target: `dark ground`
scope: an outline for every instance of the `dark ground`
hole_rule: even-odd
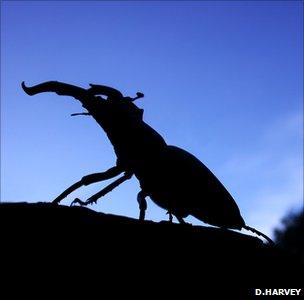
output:
[[[84,286],[98,289],[101,294],[110,289],[112,294],[123,292],[124,287],[128,289],[131,295],[149,298],[151,293],[158,291],[161,299],[168,293],[171,299],[186,292],[188,295],[187,299],[195,299],[189,295],[201,295],[197,299],[214,299],[206,297],[207,293],[226,295],[230,293],[242,292],[244,296],[253,295],[253,288],[300,288],[300,266],[296,260],[280,250],[264,243],[258,238],[231,231],[201,226],[170,224],[166,222],[157,223],[150,221],[141,222],[130,218],[100,213],[81,207],[70,207],[45,203],[30,204],[26,203],[1,203],[0,208],[1,232],[1,272],[8,283],[30,280],[35,285],[38,281],[55,288],[65,283],[75,290]]]

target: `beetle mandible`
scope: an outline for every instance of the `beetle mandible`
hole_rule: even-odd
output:
[[[140,212],[139,219],[144,220],[147,207],[146,197],[148,197],[159,206],[168,212],[170,222],[174,215],[180,223],[185,223],[184,218],[190,215],[206,223],[220,227],[240,230],[244,228],[264,237],[269,243],[273,243],[270,238],[254,228],[246,225],[238,207],[233,198],[223,185],[209,169],[198,159],[188,152],[178,147],[167,144],[162,136],[146,123],[143,119],[143,111],[134,104],[135,100],[144,97],[142,93],[138,92],[136,98],[124,97],[120,91],[107,86],[90,84],[90,88],[86,89],[76,86],[56,81],[48,81],[28,88],[22,81],[22,88],[29,96],[45,92],[54,92],[60,95],[71,96],[80,101],[86,112],[71,115],[91,115],[104,130],[113,146],[117,159],[115,166],[104,172],[87,175],[60,194],[53,202],[57,204],[69,194],[80,187],[113,178],[123,173],[123,175],[84,202],[77,198],[71,204],[87,205],[94,203],[100,198],[128,179],[135,175],[139,182],[141,189],[137,196]]]

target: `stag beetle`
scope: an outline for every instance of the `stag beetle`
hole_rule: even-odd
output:
[[[156,204],[168,212],[170,222],[174,215],[180,223],[184,223],[184,218],[190,215],[206,223],[223,228],[240,229],[244,228],[262,236],[271,243],[271,239],[254,228],[247,226],[241,216],[239,208],[231,195],[216,177],[203,163],[190,153],[178,147],[166,144],[164,138],[143,120],[143,111],[134,104],[135,100],[145,96],[138,91],[136,98],[124,97],[120,91],[107,86],[90,84],[90,88],[86,89],[57,81],[49,81],[28,88],[22,81],[22,88],[29,96],[45,92],[54,92],[60,95],[71,96],[80,101],[87,112],[71,114],[72,116],[81,115],[92,116],[105,132],[114,148],[117,159],[115,166],[104,172],[87,175],[60,194],[53,202],[57,204],[68,195],[79,187],[109,179],[125,173],[99,192],[84,201],[76,198],[71,205],[75,204],[86,205],[94,203],[100,198],[128,179],[135,175],[139,182],[141,189],[137,196],[140,212],[139,219],[144,220],[147,207],[146,197],[150,197]]]

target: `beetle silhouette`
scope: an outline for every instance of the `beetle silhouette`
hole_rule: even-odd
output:
[[[240,230],[244,228],[264,237],[269,243],[273,243],[271,239],[259,231],[245,224],[238,207],[233,198],[223,185],[209,169],[198,159],[187,151],[175,146],[167,145],[163,137],[151,127],[143,121],[143,110],[134,105],[134,101],[145,96],[138,91],[136,98],[124,97],[120,91],[107,86],[90,84],[90,88],[86,89],[57,81],[49,81],[28,88],[22,81],[22,88],[29,96],[45,92],[54,92],[60,95],[71,96],[80,101],[87,112],[72,114],[73,116],[80,115],[92,116],[105,132],[114,148],[117,158],[116,165],[105,172],[92,174],[85,176],[79,181],[73,184],[52,201],[57,204],[68,195],[79,187],[112,178],[124,173],[124,174],[99,192],[84,201],[76,198],[71,205],[75,204],[86,205],[94,203],[100,198],[134,175],[138,179],[141,189],[137,196],[140,211],[139,219],[144,220],[147,207],[146,197],[148,197],[159,206],[168,212],[170,222],[174,215],[180,223],[185,223],[184,218],[190,215],[206,223],[220,227]]]

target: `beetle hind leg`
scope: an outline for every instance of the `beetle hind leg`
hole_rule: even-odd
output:
[[[176,217],[180,224],[186,224],[186,223],[182,217],[178,216],[176,216]]]
[[[173,216],[171,212],[169,211],[168,210],[166,214],[170,215],[169,216],[169,222],[172,223],[173,221]]]

